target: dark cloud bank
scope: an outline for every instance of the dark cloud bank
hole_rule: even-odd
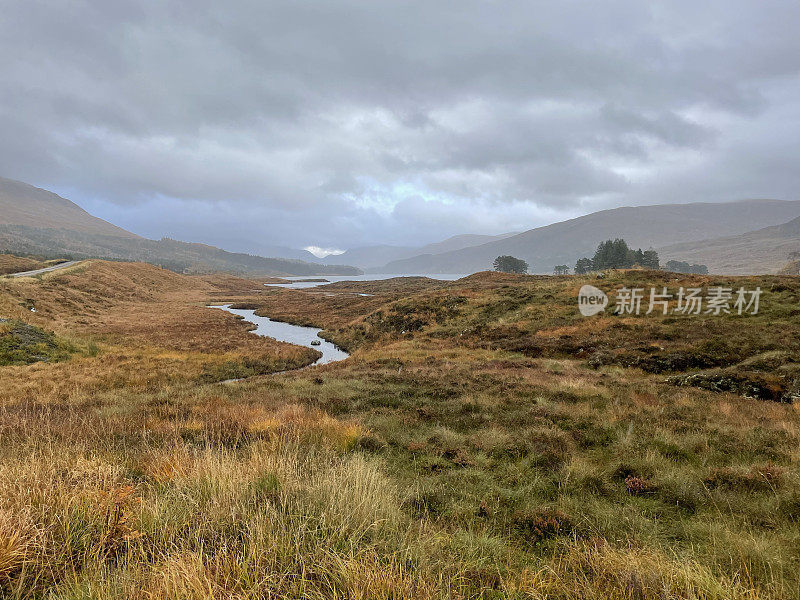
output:
[[[56,190],[94,212],[142,234],[205,241],[236,250],[256,249],[260,245],[348,247],[374,243],[420,244],[461,232],[495,233],[524,229],[614,205],[769,197],[796,199],[800,181],[800,77],[800,5],[796,2],[644,2],[336,1],[227,1],[80,2],[0,0],[0,174]]]

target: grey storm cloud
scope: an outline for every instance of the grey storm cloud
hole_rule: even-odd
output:
[[[498,232],[531,227],[609,206],[667,201],[730,200],[753,196],[793,198],[800,181],[796,160],[800,146],[800,37],[796,35],[800,6],[796,1],[760,3],[743,1],[644,3],[630,0],[601,2],[405,1],[116,1],[0,0],[0,174],[54,189],[101,215],[149,236],[170,235],[245,250],[261,243],[349,247],[372,243],[420,244],[459,232]]]

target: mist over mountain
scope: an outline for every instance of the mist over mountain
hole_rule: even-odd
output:
[[[332,262],[324,258],[319,258],[307,250],[283,246],[279,246],[261,242],[262,243],[250,243],[237,247],[232,246],[229,250],[245,253],[278,258],[282,258],[322,264],[349,264],[347,263]]]
[[[403,259],[426,254],[435,254],[462,249],[506,238],[515,233],[508,233],[495,236],[474,234],[464,234],[453,236],[442,241],[432,243],[419,247],[408,247],[385,245],[371,246],[351,249],[339,255],[326,257],[325,261],[331,264],[347,264],[378,272],[392,272],[382,270],[384,265]]]
[[[18,181],[0,178],[0,252],[58,258],[99,258],[148,262],[174,270],[195,273],[221,271],[254,275],[292,275],[359,274],[358,268],[342,265],[325,265],[287,258],[271,258],[242,253],[229,252],[209,245],[183,242],[170,239],[152,240],[141,237],[93,216],[72,202],[53,193]]]

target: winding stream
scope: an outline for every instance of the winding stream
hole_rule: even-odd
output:
[[[321,357],[310,366],[320,365],[340,361],[348,358],[349,354],[345,352],[332,343],[323,339],[318,335],[322,330],[317,328],[298,326],[283,322],[275,321],[268,318],[256,315],[254,310],[230,308],[233,305],[216,305],[208,308],[217,308],[241,317],[247,322],[255,324],[257,329],[250,332],[263,337],[270,337],[277,340],[314,349],[322,353]],[[315,341],[319,342],[319,345],[311,345]]]

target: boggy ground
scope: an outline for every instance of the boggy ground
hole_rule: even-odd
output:
[[[0,315],[22,320],[69,344],[70,357],[0,368],[0,590],[8,598],[800,598],[800,543],[799,417],[795,394],[800,282],[791,278],[725,279],[730,285],[762,286],[762,314],[755,316],[578,316],[576,292],[587,281],[609,291],[622,285],[715,285],[723,280],[648,272],[615,273],[604,279],[477,275],[451,284],[424,280],[341,284],[305,291],[266,289],[257,282],[228,277],[183,277],[145,266],[97,262],[41,281],[0,282]],[[326,335],[354,353],[346,362],[222,385],[214,383],[236,372],[255,375],[313,361],[310,351],[256,338],[231,316],[203,306],[224,301],[256,306],[261,314],[327,328]],[[718,387],[738,375],[766,386]]]

